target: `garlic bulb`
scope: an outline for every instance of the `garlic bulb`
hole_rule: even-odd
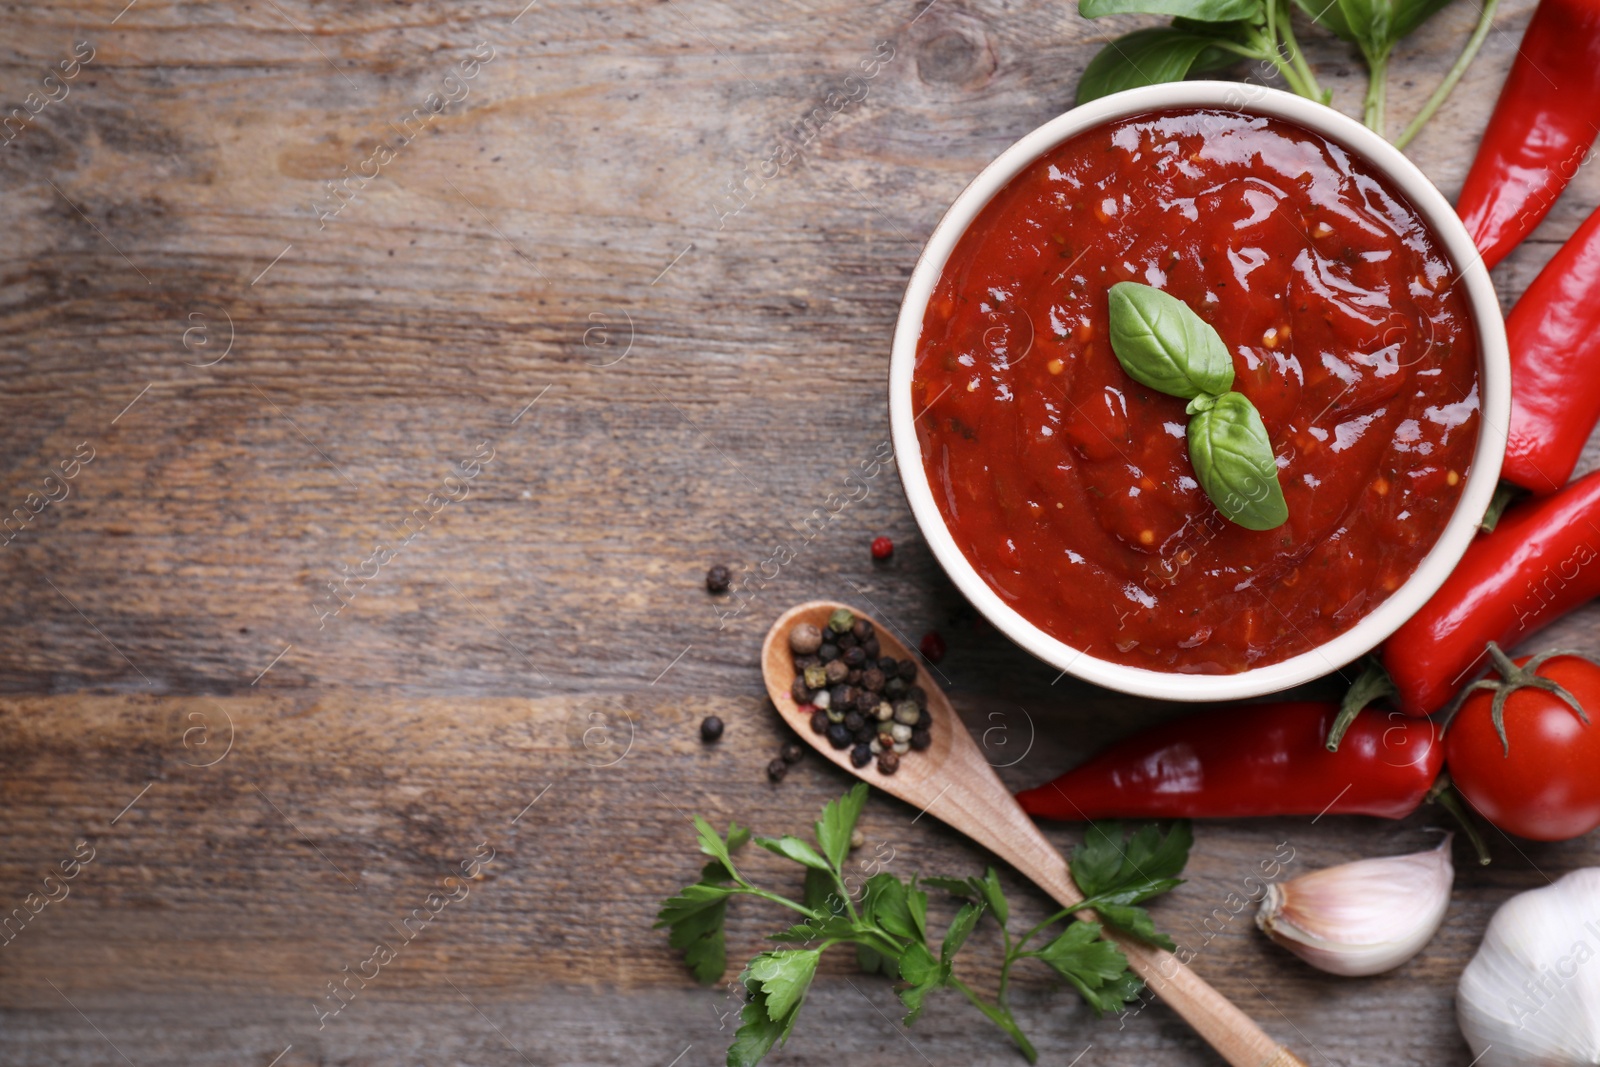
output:
[[[1481,1067],[1558,1067],[1600,1064],[1600,962],[1594,962],[1600,953],[1600,868],[1586,868],[1571,872],[1550,886],[1522,893],[1503,904],[1491,920],[1479,950],[1462,975],[1456,995],[1459,1025]]]
[[[1257,925],[1275,941],[1319,969],[1342,976],[1367,976],[1389,970],[1411,959],[1439,929],[1448,906],[1454,873],[1450,855],[1451,834],[1437,848],[1410,855],[1362,860],[1314,872],[1268,888],[1257,916]]]

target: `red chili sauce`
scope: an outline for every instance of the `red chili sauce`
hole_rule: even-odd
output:
[[[998,193],[955,247],[926,311],[911,392],[931,490],[957,543],[984,580],[1020,614],[1067,644],[1113,662],[1172,672],[1229,673],[1289,658],[1346,631],[1402,584],[1442,533],[1464,485],[1478,429],[1477,343],[1464,293],[1440,243],[1408,202],[1364,161],[1324,138],[1285,121],[1222,111],[1181,110],[1120,120],[1081,135],[1041,156]],[[1275,452],[1290,519],[1276,530],[1253,532],[1224,519],[1198,486],[1187,452],[1185,401],[1140,386],[1120,368],[1108,343],[1108,288],[1118,281],[1138,281],[1173,293],[1213,325],[1233,355],[1237,389],[1258,407]]]

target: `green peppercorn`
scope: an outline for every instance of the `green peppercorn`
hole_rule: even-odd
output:
[[[841,634],[851,631],[855,623],[855,616],[847,609],[839,608],[830,615],[827,626],[834,634]]]
[[[920,710],[911,700],[902,700],[893,706],[893,718],[896,723],[905,725],[908,729],[916,723],[920,715]]]
[[[821,666],[815,666],[804,669],[804,682],[810,689],[823,689],[829,684],[825,668]]]

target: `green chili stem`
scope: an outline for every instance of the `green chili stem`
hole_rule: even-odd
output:
[[[1476,56],[1492,26],[1499,0],[1483,0],[1479,21],[1473,33],[1451,69],[1411,122],[1394,142],[1395,146],[1403,149],[1430,119],[1448,97]]]

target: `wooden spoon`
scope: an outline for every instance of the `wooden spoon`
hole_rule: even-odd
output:
[[[773,624],[762,646],[762,666],[768,694],[789,725],[830,761],[881,790],[937,818],[993,852],[1067,908],[1085,899],[1072,881],[1067,862],[1036,827],[997,776],[939,686],[919,670],[918,682],[927,693],[926,707],[933,719],[931,748],[904,754],[895,775],[880,774],[875,762],[860,770],[851,765],[847,750],[836,750],[811,728],[809,717],[800,713],[791,693],[795,671],[787,634],[794,625],[807,621],[825,630],[828,617],[835,609],[846,608],[858,618],[872,620],[864,613],[837,602],[813,601],[790,609]],[[1168,952],[1106,928],[1105,936],[1123,948],[1132,969],[1233,1067],[1304,1067],[1304,1063],[1266,1034],[1257,1024]],[[918,659],[884,627],[873,622],[883,655],[904,659]]]

